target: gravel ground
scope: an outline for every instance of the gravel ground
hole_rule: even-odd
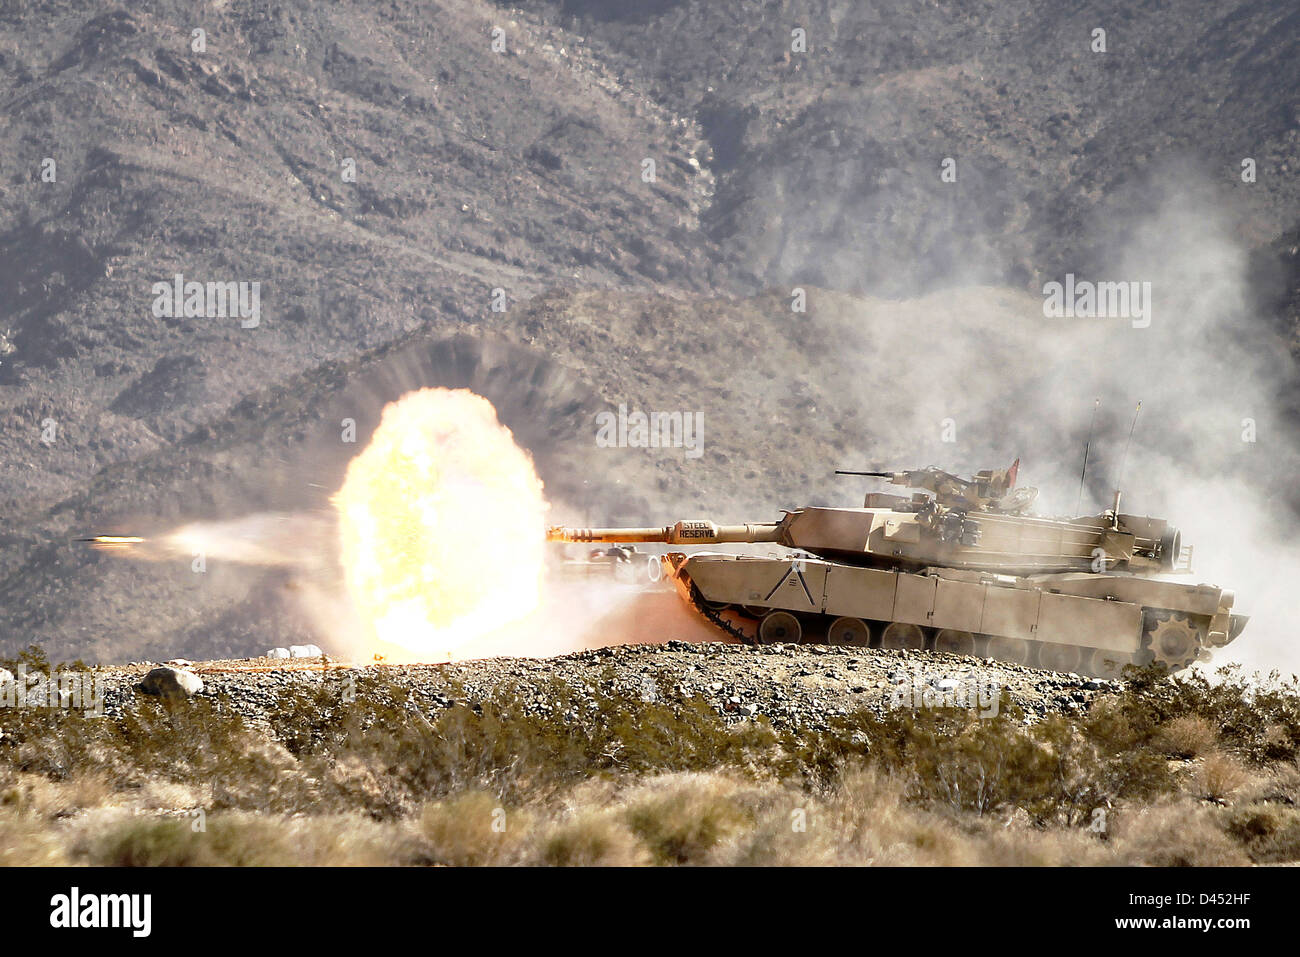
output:
[[[561,679],[579,692],[579,699],[600,690],[647,700],[659,695],[685,698],[700,696],[730,722],[765,716],[777,727],[822,729],[834,717],[866,706],[880,713],[894,706],[917,707],[946,700],[992,712],[1003,688],[1031,722],[1051,712],[1074,713],[1087,709],[1096,696],[1120,688],[1118,683],[953,655],[807,645],[746,646],[733,644],[672,642],[658,646],[616,646],[551,658],[496,658],[437,665],[387,665],[362,668],[328,657],[328,670],[321,671],[321,658],[287,663],[270,659],[199,662],[184,666],[203,677],[201,696],[221,699],[254,724],[261,724],[289,690],[312,691],[323,681],[346,682],[362,671],[380,670],[412,695],[424,710],[430,713],[459,701],[474,705],[500,687],[516,683],[537,688],[527,705],[540,710],[550,707],[544,688],[549,679]],[[139,693],[135,687],[153,664],[135,663],[124,668],[105,668],[105,709],[110,716],[122,715]]]

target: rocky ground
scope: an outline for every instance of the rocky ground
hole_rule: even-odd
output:
[[[547,710],[546,682],[559,679],[577,692],[578,708],[597,690],[629,698],[700,697],[729,722],[765,717],[776,727],[822,730],[832,718],[865,708],[879,715],[894,707],[917,707],[949,700],[990,713],[1009,706],[1023,710],[1027,722],[1052,712],[1068,714],[1083,712],[1097,696],[1121,689],[1120,683],[955,655],[809,645],[748,646],[722,643],[699,644],[674,641],[667,644],[611,647],[546,659],[500,658],[421,666],[376,665],[366,669],[411,692],[419,707],[432,714],[458,703],[474,706],[498,689],[522,686],[529,709]],[[198,696],[221,701],[254,724],[263,724],[288,692],[314,693],[324,685],[340,689],[360,673],[349,663],[327,657],[286,663],[267,658],[167,664],[138,663],[99,670],[105,681],[105,711],[117,718],[132,706],[143,678],[155,668],[175,667],[199,675],[204,685]]]

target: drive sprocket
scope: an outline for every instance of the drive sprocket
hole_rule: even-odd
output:
[[[1204,636],[1185,613],[1161,611],[1150,614],[1145,630],[1145,644],[1151,655],[1152,661],[1172,671],[1188,667],[1198,659]]]

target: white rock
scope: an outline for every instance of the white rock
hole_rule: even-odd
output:
[[[14,675],[6,669],[0,668],[0,685],[6,684],[15,680]]]
[[[202,691],[204,686],[202,679],[187,670],[163,666],[155,668],[148,673],[141,683],[140,690],[147,694],[163,696],[169,698],[187,698]]]
[[[295,645],[289,647],[289,657],[295,658],[318,657],[322,656],[322,650],[317,646],[313,644]]]
[[[290,657],[290,650],[282,647],[276,647],[278,648],[273,648],[268,651],[266,657],[281,659]]]

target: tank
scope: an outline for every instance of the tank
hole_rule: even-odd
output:
[[[1233,612],[1234,594],[1216,585],[1176,580],[1190,573],[1192,551],[1166,520],[1123,513],[1117,491],[1112,508],[1090,516],[1051,518],[1029,514],[1037,490],[1016,487],[1019,459],[1007,469],[981,471],[968,480],[935,468],[893,472],[841,472],[837,474],[874,476],[911,490],[911,495],[869,492],[861,508],[811,506],[787,510],[777,522],[719,525],[703,520],[646,528],[550,528],[550,541],[591,543],[661,543],[680,546],[767,543],[785,549],[768,555],[670,551],[661,558],[664,575],[697,612],[733,638],[749,643],[824,642],[843,645],[970,654],[1047,669],[1114,678],[1128,665],[1158,664],[1172,671],[1186,668],[1238,637],[1248,618]]]

